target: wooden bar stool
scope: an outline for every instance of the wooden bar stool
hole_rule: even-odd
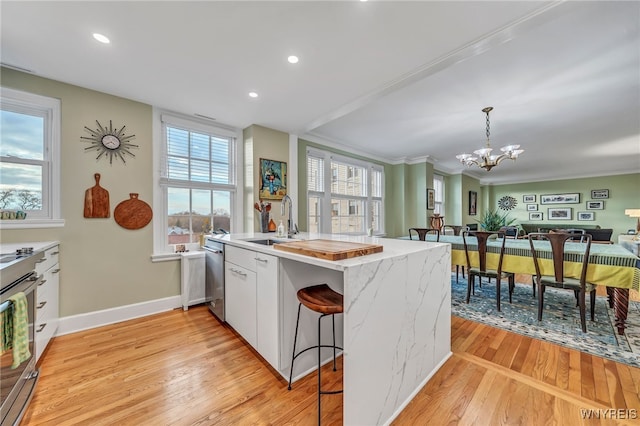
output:
[[[294,362],[297,357],[306,351],[317,348],[318,354],[318,426],[321,422],[321,395],[342,393],[342,390],[332,391],[323,391],[321,388],[321,348],[333,348],[333,371],[336,371],[336,350],[342,350],[342,348],[336,346],[335,335],[335,314],[343,314],[343,296],[333,290],[326,284],[321,284],[300,289],[297,293],[297,297],[299,301],[298,311],[295,331],[289,382],[288,389],[291,390],[291,386]],[[318,319],[318,344],[307,348],[301,351],[296,354],[296,348],[301,307],[303,305],[314,312],[321,314]],[[330,315],[332,316],[333,334],[333,345],[321,345],[321,319]]]

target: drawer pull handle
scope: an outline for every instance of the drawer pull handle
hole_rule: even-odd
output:
[[[60,272],[60,269],[55,269],[57,270],[52,271],[52,273],[56,274]]]
[[[59,251],[55,251],[57,252],[53,252],[52,255],[58,255],[59,253]]]
[[[231,268],[231,271],[237,274],[242,276],[246,276],[247,274],[242,272],[242,271],[234,269],[235,268]]]
[[[48,323],[45,323],[41,324],[39,328],[35,331],[38,333],[43,331],[47,324]]]
[[[255,258],[255,260],[266,263],[268,262],[268,259]]]
[[[43,258],[39,260],[35,263],[42,263],[48,260],[47,258]]]
[[[41,286],[47,282],[47,280],[45,279],[41,281],[38,285],[39,286]]]
[[[44,307],[47,303],[47,301],[45,301],[41,302],[39,305],[38,303],[37,309],[40,309]]]

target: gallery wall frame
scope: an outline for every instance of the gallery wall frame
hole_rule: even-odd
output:
[[[537,211],[538,209],[538,204],[527,204],[526,207],[527,211]]]
[[[577,215],[577,220],[580,221],[594,221],[595,219],[595,212],[591,211],[589,212],[578,212]]]
[[[593,201],[587,201],[586,204],[586,209],[589,210],[604,210],[604,201],[595,201],[591,200]]]
[[[530,212],[529,215],[529,220],[543,220],[543,213],[541,212]]]
[[[536,195],[532,194],[530,195],[523,195],[523,203],[535,203],[536,201]]]
[[[591,198],[594,199],[608,199],[609,197],[609,190],[607,189],[600,189],[596,190],[591,190]]]
[[[564,193],[562,194],[548,194],[540,196],[540,204],[575,204],[580,203],[580,193]]]
[[[427,203],[427,207],[426,205],[427,210],[434,210],[435,208],[435,190],[430,188],[429,188],[425,191],[427,191],[427,197],[426,201]]]
[[[572,208],[548,208],[548,212],[547,216],[548,220],[572,220]]]

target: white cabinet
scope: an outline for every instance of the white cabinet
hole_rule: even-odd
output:
[[[40,358],[57,329],[59,320],[59,275],[60,271],[58,258],[59,254],[59,247],[57,245],[46,250],[43,258],[36,266],[36,271],[39,275],[43,275],[43,279],[37,288],[36,297],[35,337],[36,361]]]
[[[274,367],[278,368],[279,359],[278,284],[278,258],[273,256],[228,245],[225,250],[225,320]]]
[[[205,302],[205,253],[200,251],[186,252],[181,254],[181,301],[183,310],[187,310],[189,306]]]

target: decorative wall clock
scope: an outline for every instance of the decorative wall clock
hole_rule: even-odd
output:
[[[513,209],[517,205],[517,201],[514,197],[508,196],[503,196],[498,202],[499,208],[503,210],[509,210]]]
[[[135,138],[135,135],[125,135],[124,130],[126,126],[123,125],[120,129],[113,127],[111,119],[108,128],[103,126],[96,120],[98,128],[94,130],[86,126],[84,128],[91,136],[89,137],[81,136],[81,139],[88,141],[92,145],[84,149],[87,151],[97,151],[98,153],[96,160],[99,160],[101,157],[108,158],[111,165],[114,157],[119,158],[126,164],[124,156],[127,155],[136,156],[129,150],[132,148],[138,148],[138,145],[132,144],[130,141]]]

